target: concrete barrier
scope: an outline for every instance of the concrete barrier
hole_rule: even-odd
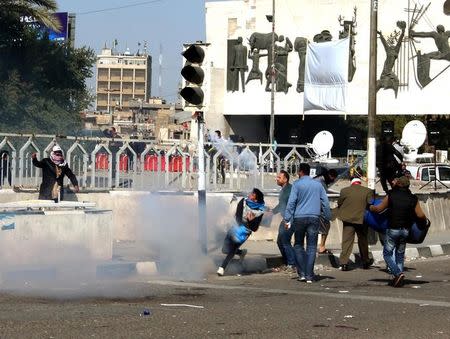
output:
[[[170,193],[165,194],[159,193],[127,191],[113,191],[101,193],[80,193],[76,195],[66,195],[68,199],[76,199],[80,201],[96,202],[98,209],[112,210],[113,220],[112,237],[116,240],[134,241],[140,237],[143,228],[151,228],[152,223],[162,222],[156,217],[143,219],[148,208],[145,204],[151,203],[150,197],[158,196],[158,203],[162,206],[174,206],[174,208],[167,207],[166,214],[176,210],[177,206],[183,205],[190,213],[188,217],[179,216],[181,220],[191,223],[185,226],[191,228],[194,233],[197,229],[197,197],[193,192],[183,193]],[[212,233],[216,235],[218,231],[225,231],[234,221],[234,216],[237,200],[230,203],[233,197],[233,193],[207,193],[207,224]],[[428,234],[435,234],[450,229],[450,204],[449,193],[435,193],[417,194],[424,211],[431,221],[432,225]],[[271,218],[264,219],[258,232],[252,235],[252,240],[276,240],[281,216],[276,215]],[[0,194],[0,203],[13,201],[37,199],[37,193],[15,193],[11,191]],[[327,243],[332,244],[340,244],[342,235],[342,221],[334,220],[331,225]],[[278,203],[278,196],[274,194],[265,196],[266,204],[272,208]],[[336,206],[338,199],[333,197],[329,199],[332,207]]]
[[[15,267],[26,265],[30,267],[46,265],[50,266],[65,263],[98,262],[96,261],[112,260],[113,224],[112,212],[107,210],[56,210],[6,211],[0,212],[1,227],[0,232],[0,268]]]

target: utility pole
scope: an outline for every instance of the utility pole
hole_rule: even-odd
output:
[[[375,122],[377,106],[377,93],[376,89],[377,81],[377,32],[378,10],[378,0],[371,0],[370,23],[370,48],[369,71],[369,87],[368,120],[368,138],[367,142],[368,160],[368,187],[374,190],[376,181],[376,145]]]
[[[198,201],[199,223],[199,233],[200,245],[203,253],[206,254],[208,250],[207,245],[207,234],[206,211],[206,185],[205,170],[204,147],[204,120],[203,111],[198,111],[194,113],[198,126],[198,150],[197,148],[198,156]]]
[[[272,0],[272,15],[271,19],[272,25],[272,33],[271,56],[272,62],[270,66],[271,68],[271,105],[270,126],[270,144],[272,148],[274,141],[274,128],[275,122],[274,118],[275,110],[275,0]]]

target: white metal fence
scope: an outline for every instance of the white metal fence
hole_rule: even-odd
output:
[[[94,138],[81,138],[66,136],[36,135],[27,135],[0,133],[0,187],[37,188],[41,181],[41,170],[33,166],[31,155],[36,152],[38,159],[47,157],[55,143],[59,144],[64,151],[66,160],[77,178],[81,188],[97,190],[124,189],[131,190],[164,191],[197,190],[198,157],[196,145],[191,143],[158,144],[150,140]],[[275,174],[283,168],[291,174],[297,173],[299,163],[306,161],[313,161],[314,156],[310,145],[278,145],[275,149],[266,144],[235,144],[227,141],[222,144],[208,143],[204,150],[208,191],[246,191],[254,187],[265,189],[275,189]]]

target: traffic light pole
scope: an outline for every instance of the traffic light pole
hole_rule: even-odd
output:
[[[376,89],[377,81],[377,42],[378,8],[378,0],[371,0],[370,33],[370,49],[369,72],[369,92],[368,115],[368,137],[367,141],[368,161],[368,187],[373,190],[375,189],[376,179],[376,145],[375,122],[377,106],[377,93]]]
[[[206,256],[208,250],[207,245],[207,238],[206,207],[206,184],[205,169],[204,146],[204,119],[202,111],[196,111],[196,119],[198,126],[198,151],[198,198],[199,232],[199,238],[202,251]]]

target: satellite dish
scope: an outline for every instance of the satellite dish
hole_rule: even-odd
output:
[[[417,120],[412,120],[406,124],[402,132],[402,136],[401,143],[406,146],[410,148],[417,149],[421,147],[426,140],[427,132],[425,125],[421,121]]]
[[[318,156],[322,156],[326,155],[330,152],[332,148],[334,143],[334,139],[332,134],[328,131],[324,130],[316,134],[313,140],[312,145],[314,151]]]

